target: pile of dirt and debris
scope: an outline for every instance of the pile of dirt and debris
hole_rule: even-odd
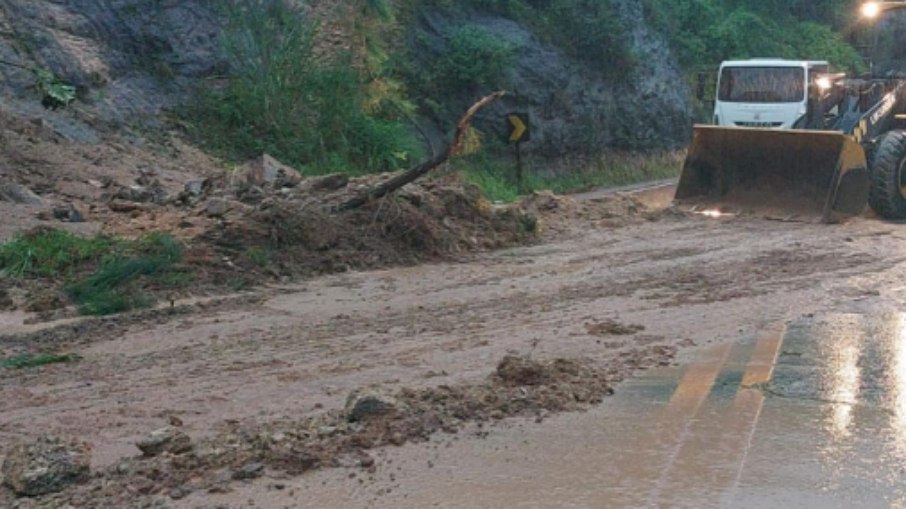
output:
[[[560,359],[541,361],[523,357],[506,356],[487,380],[478,383],[417,389],[404,388],[392,395],[368,389],[351,393],[345,408],[298,420],[286,420],[260,425],[243,426],[234,422],[215,436],[192,443],[179,429],[179,423],[154,431],[138,443],[144,455],[126,460],[94,474],[91,479],[32,501],[46,506],[145,507],[156,499],[179,499],[199,490],[214,492],[228,490],[230,482],[258,477],[267,473],[297,475],[319,468],[340,467],[375,468],[375,461],[366,451],[377,447],[424,441],[437,432],[456,433],[468,424],[483,426],[509,417],[524,416],[542,418],[549,413],[584,410],[613,393],[612,385],[631,371],[663,364],[673,358],[676,348],[658,346],[636,351],[637,362],[598,366],[586,360]],[[17,503],[12,490],[0,492],[0,502]]]
[[[206,214],[220,219],[201,238],[227,256],[242,261],[251,245],[271,251],[276,270],[282,274],[307,274],[394,265],[448,257],[459,253],[505,247],[530,241],[536,237],[537,219],[519,206],[496,208],[483,198],[478,188],[464,183],[455,175],[417,181],[390,196],[369,202],[360,208],[345,212],[334,212],[333,208],[391,175],[380,175],[352,178],[342,174],[300,178],[288,168],[284,171],[260,170],[276,165],[266,157],[247,167],[244,178],[210,194],[193,205],[196,214]]]
[[[305,177],[266,154],[237,169],[225,170],[215,160],[173,137],[164,142],[140,143],[111,138],[95,146],[70,142],[42,122],[31,122],[0,111],[0,177],[0,212],[14,219],[2,224],[0,239],[6,241],[23,232],[59,229],[85,236],[100,234],[127,239],[163,233],[180,241],[184,255],[178,270],[193,277],[191,288],[165,289],[168,299],[234,290],[269,281],[302,276],[413,263],[529,242],[537,237],[535,217],[518,206],[495,208],[482,198],[478,189],[462,182],[456,175],[424,178],[383,199],[374,200],[355,210],[336,212],[334,207],[393,175],[374,175],[352,178],[344,174]],[[55,305],[40,307],[48,319],[61,317],[59,309],[68,302],[60,281],[21,282],[29,288],[13,290],[13,308],[31,308],[39,293]],[[91,265],[66,275],[66,279],[78,278],[98,267]],[[154,285],[139,289],[150,296],[165,297]]]
[[[170,273],[192,276],[192,284],[165,288],[140,282],[137,289],[148,296],[147,302],[234,291],[261,283],[322,274],[455,258],[467,253],[533,242],[542,230],[554,235],[592,226],[614,227],[652,219],[657,213],[634,197],[617,195],[582,201],[540,192],[514,204],[499,206],[485,201],[477,187],[464,183],[457,174],[428,175],[381,199],[372,200],[353,210],[338,212],[336,207],[395,176],[391,174],[352,177],[342,174],[305,177],[266,154],[238,168],[226,170],[217,161],[169,133],[153,141],[109,135],[102,143],[87,144],[70,141],[45,122],[28,120],[0,111],[0,177],[0,213],[15,220],[0,224],[0,240],[8,240],[22,231],[60,229],[87,236],[99,233],[129,240],[162,233],[180,241],[183,256]],[[73,310],[61,310],[70,300],[62,290],[63,280],[24,283],[28,288],[10,288],[9,282],[0,285],[12,296],[12,308],[40,310],[44,319],[60,318]],[[91,265],[65,275],[68,280],[85,276],[98,267]]]

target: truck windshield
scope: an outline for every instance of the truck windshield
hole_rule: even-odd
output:
[[[724,102],[763,103],[779,103],[800,102],[805,99],[805,70],[800,67],[723,67],[720,77],[718,100]]]

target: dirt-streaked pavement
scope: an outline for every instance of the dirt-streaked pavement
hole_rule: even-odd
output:
[[[80,362],[22,371],[0,370],[0,444],[48,433],[76,435],[94,443],[94,465],[100,468],[137,453],[135,440],[176,416],[194,438],[207,437],[227,421],[255,423],[302,416],[342,406],[351,390],[367,386],[420,388],[484,380],[506,354],[588,359],[605,365],[626,358],[627,371],[646,364],[637,360],[656,345],[681,346],[678,364],[713,355],[732,355],[737,342],[757,339],[766,328],[814,313],[857,305],[896,309],[904,297],[906,234],[899,226],[864,218],[834,226],[731,217],[716,219],[675,214],[618,228],[589,228],[551,243],[479,255],[467,261],[326,277],[293,287],[269,290],[256,302],[226,304],[147,323],[123,324],[111,321],[88,327],[71,344],[59,346],[84,357]],[[590,413],[549,416],[541,423],[511,419],[481,431],[482,440],[462,431],[456,438],[444,435],[431,442],[381,450],[376,473],[332,468],[291,480],[270,472],[254,482],[232,482],[229,494],[196,492],[177,502],[186,507],[244,506],[257,499],[260,507],[444,506],[497,506],[546,507],[545,500],[561,500],[563,507],[609,506],[598,498],[558,497],[558,490],[574,490],[576,484],[619,486],[632,477],[621,473],[625,457],[600,455],[603,465],[589,464],[590,445],[644,428],[659,440],[685,434],[683,427],[658,428],[644,411],[631,420],[624,405],[657,406],[664,402],[631,397],[646,384],[635,380]],[[645,327],[629,335],[612,335],[606,321]],[[431,484],[449,478],[456,491],[438,489],[444,499],[431,498]],[[658,486],[670,487],[672,477],[660,471]],[[557,472],[570,480],[547,476],[543,482],[534,474]],[[501,461],[489,462],[475,450],[481,450]],[[552,498],[526,497],[542,491]]]
[[[524,507],[638,508],[643,507],[722,508],[802,507],[806,508],[901,507],[906,503],[906,424],[906,315],[879,301],[842,306],[843,311],[772,324],[738,342],[728,342],[701,349],[685,366],[656,369],[626,382],[615,397],[587,413],[557,415],[541,423],[519,422],[516,426],[435,439],[430,446],[409,446],[384,452],[376,472],[345,480],[328,471],[292,480],[266,480],[241,486],[228,495],[193,496],[183,507],[215,507],[218,502],[242,501],[241,506],[278,507]]]

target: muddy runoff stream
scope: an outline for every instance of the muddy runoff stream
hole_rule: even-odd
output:
[[[28,500],[4,491],[0,505],[31,507],[71,504],[80,507],[350,507],[406,503],[397,477],[413,469],[395,470],[388,462],[431,456],[421,467],[430,470],[451,443],[522,429],[542,426],[578,448],[584,439],[563,416],[595,409],[601,433],[608,433],[608,394],[621,392],[620,382],[641,369],[685,363],[704,350],[754,336],[768,324],[792,320],[828,307],[895,295],[903,285],[906,236],[897,226],[865,218],[834,226],[733,217],[710,218],[683,214],[665,214],[620,226],[589,221],[558,236],[555,242],[471,256],[463,261],[323,277],[297,285],[264,289],[249,298],[197,304],[179,313],[159,312],[141,320],[98,320],[28,333],[11,317],[1,346],[13,349],[29,338],[81,356],[81,361],[27,370],[0,370],[0,455],[9,454],[12,444],[46,434],[75,436],[92,444],[93,479],[53,495]],[[142,458],[135,444],[151,431],[172,424],[192,438],[193,452]],[[390,411],[352,419],[347,404],[365,392],[393,399]],[[518,476],[522,466],[515,460],[501,472],[500,476]],[[525,444],[503,440],[494,447],[517,448]]]

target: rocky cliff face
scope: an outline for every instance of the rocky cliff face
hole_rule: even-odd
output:
[[[0,99],[5,110],[43,118],[67,138],[95,142],[101,129],[152,123],[160,114],[185,102],[199,79],[224,72],[229,67],[220,47],[220,32],[223,24],[206,0],[0,0],[0,59],[30,67],[45,67],[79,87],[79,101],[75,107],[61,112],[44,112],[34,99],[34,78],[28,70],[0,64]],[[555,47],[544,43],[526,27],[506,18],[471,12],[453,17],[431,9],[421,10],[415,26],[405,28],[408,43],[426,67],[449,40],[450,33],[463,23],[475,24],[497,34],[515,48],[515,61],[511,71],[512,95],[485,114],[482,123],[486,130],[503,131],[502,116],[511,109],[529,112],[533,126],[533,140],[525,148],[551,157],[576,152],[594,152],[607,147],[641,148],[681,146],[689,137],[690,109],[688,90],[664,40],[645,26],[639,0],[613,0],[615,11],[627,28],[637,63],[632,75],[608,80]],[[452,102],[450,110],[455,112],[475,98],[467,95],[433,99]],[[439,137],[445,123],[436,118],[435,134]]]
[[[0,92],[5,108],[31,115],[41,115],[65,136],[82,141],[93,141],[97,136],[96,128],[144,123],[151,121],[165,110],[186,100],[195,80],[226,68],[219,44],[220,22],[203,0],[0,0],[0,59],[28,67],[46,68],[78,87],[80,100],[75,109],[81,114],[41,112],[34,102],[33,75],[29,70],[0,64]]]
[[[451,15],[440,10],[424,9],[408,39],[411,52],[425,70],[443,54],[456,29],[467,24],[479,27],[505,41],[514,51],[515,58],[509,74],[509,95],[480,116],[479,128],[502,136],[504,115],[510,111],[527,112],[532,125],[532,140],[524,145],[528,151],[549,156],[596,152],[611,147],[638,149],[680,147],[688,141],[691,130],[691,109],[689,89],[664,39],[645,26],[641,3],[637,0],[614,0],[614,10],[627,30],[631,49],[636,64],[629,75],[607,77],[552,45],[543,42],[525,26],[501,17],[488,16],[476,11]],[[459,102],[457,110],[463,109],[476,95],[473,91],[445,100]]]

